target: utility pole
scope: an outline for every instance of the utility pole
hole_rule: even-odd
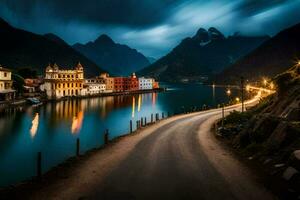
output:
[[[224,114],[225,116],[224,109],[224,102],[222,105],[222,127],[224,127]]]
[[[244,77],[241,77],[241,94],[242,108],[242,112],[244,112]]]

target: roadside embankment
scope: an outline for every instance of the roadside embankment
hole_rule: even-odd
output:
[[[225,118],[222,125],[222,121],[218,122],[217,134],[230,146],[251,164],[256,169],[266,175],[268,186],[283,199],[299,199],[300,195],[300,67],[296,66],[277,76],[274,80],[277,86],[277,93],[270,96],[264,99],[256,106],[243,113],[237,112],[233,112]]]

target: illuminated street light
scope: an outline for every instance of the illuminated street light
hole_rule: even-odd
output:
[[[226,92],[229,97],[231,94],[231,90],[229,89],[228,88]]]
[[[297,63],[300,67],[300,59]]]
[[[273,91],[274,87],[274,83],[272,81],[270,84],[270,89],[272,89]]]
[[[248,85],[250,84],[246,85],[246,91],[248,91],[249,93],[250,89],[250,85]]]
[[[236,101],[239,102],[240,100],[240,98],[238,97],[236,97]]]
[[[265,79],[263,79],[263,83],[265,87],[267,84],[267,80]]]

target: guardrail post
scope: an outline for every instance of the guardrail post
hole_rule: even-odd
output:
[[[79,156],[80,154],[80,140],[78,137],[76,140],[76,156]]]
[[[130,120],[130,133],[134,132],[132,130],[132,120]]]
[[[42,175],[42,153],[40,152],[38,152],[37,157],[37,178],[40,179]]]
[[[224,105],[223,103],[222,110],[222,128],[224,125],[224,118],[225,112],[224,114],[225,108],[224,110]]]
[[[145,116],[144,121],[144,126],[148,125],[147,124],[147,118]]]
[[[151,115],[151,123],[153,123],[153,112]]]
[[[109,131],[107,128],[104,134],[104,143],[107,144],[109,143]]]
[[[164,119],[164,112],[162,112],[162,119]]]

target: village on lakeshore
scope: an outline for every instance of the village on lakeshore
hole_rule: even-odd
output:
[[[37,78],[30,78],[24,79],[24,82],[22,86],[22,95],[13,85],[12,72],[9,68],[0,66],[0,104],[14,101],[16,99],[22,99],[27,98],[27,100],[35,100],[40,101],[36,97],[43,97],[46,99],[60,99],[66,97],[83,97],[107,95],[122,94],[159,90],[159,83],[154,78],[138,77],[133,73],[127,77],[114,77],[105,72],[100,74],[101,75],[91,78],[85,78],[84,73],[84,68],[80,62],[72,69],[62,69],[56,64],[49,64],[45,69],[45,75]]]

